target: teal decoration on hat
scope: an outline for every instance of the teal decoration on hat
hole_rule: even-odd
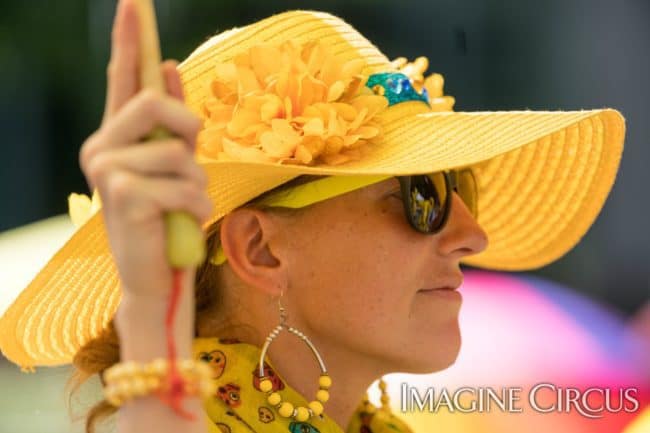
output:
[[[423,88],[422,93],[418,93],[414,88],[410,80],[405,74],[397,72],[388,72],[384,73],[377,73],[370,75],[365,85],[375,92],[387,98],[389,102],[389,106],[402,102],[409,101],[420,101],[429,105],[429,96],[427,90]],[[383,91],[379,87],[383,88]]]

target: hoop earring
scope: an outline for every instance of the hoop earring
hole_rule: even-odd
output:
[[[292,418],[297,421],[302,422],[309,420],[312,416],[318,416],[323,420],[323,403],[329,400],[329,391],[332,381],[329,375],[322,359],[312,342],[301,332],[295,328],[286,324],[287,314],[281,303],[282,291],[278,301],[280,316],[280,323],[270,333],[267,337],[262,349],[259,364],[259,389],[267,394],[267,400],[270,405],[275,407],[280,416],[287,418]],[[283,328],[303,340],[308,346],[318,361],[321,372],[319,379],[319,389],[316,393],[316,399],[308,403],[308,407],[299,406],[295,407],[292,403],[282,400],[281,394],[273,389],[273,383],[268,376],[264,375],[264,359],[269,346]]]

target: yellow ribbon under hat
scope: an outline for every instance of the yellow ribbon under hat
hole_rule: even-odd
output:
[[[376,176],[332,176],[316,180],[281,191],[272,194],[257,202],[258,204],[274,207],[299,208],[343,194],[390,178],[391,176],[380,175]],[[210,262],[215,265],[223,264],[227,259],[220,244],[213,257],[210,258]]]

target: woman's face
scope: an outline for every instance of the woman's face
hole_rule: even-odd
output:
[[[405,219],[398,180],[393,178],[312,205],[293,217],[287,228],[288,289],[286,294],[293,318],[300,314],[300,319],[314,335],[376,359],[381,359],[405,372],[426,373],[446,368],[456,359],[460,346],[458,319],[461,300],[458,292],[440,291],[423,292],[422,289],[461,284],[463,277],[458,263],[463,257],[481,252],[487,245],[487,235],[473,218],[458,195],[454,194],[450,216],[444,229],[433,236],[416,232]]]

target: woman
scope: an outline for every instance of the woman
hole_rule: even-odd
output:
[[[353,432],[410,431],[386,406],[379,410],[362,401],[369,385],[384,374],[397,371],[417,373],[440,371],[453,363],[459,351],[460,262],[496,269],[533,269],[557,259],[577,243],[601,209],[618,169],[624,133],[623,118],[614,110],[543,113],[449,113],[454,100],[441,94],[441,76],[422,81],[426,62],[389,64],[379,51],[338,18],[315,12],[290,12],[215,36],[196,50],[181,66],[170,60],[161,65],[170,98],[138,88],[138,22],[132,2],[120,0],[114,26],[105,113],[101,126],[81,147],[80,164],[91,189],[98,189],[103,210],[85,223],[66,246],[66,261],[47,264],[52,269],[68,269],[76,275],[43,271],[3,318],[1,346],[7,357],[26,367],[68,362],[72,353],[82,381],[97,372],[110,382],[110,366],[131,361],[141,364],[169,355],[164,325],[174,276],[165,257],[164,212],[186,210],[207,228],[208,258],[199,268],[185,271],[173,328],[178,358],[208,361],[217,390],[202,403],[197,395],[186,395],[181,404],[186,415],[208,414],[207,431],[288,431]],[[91,411],[88,426],[118,407],[118,432],[204,432],[207,425],[178,415],[165,400],[148,393],[115,404],[105,401]],[[50,316],[46,338],[39,324],[23,336],[20,321],[45,304],[45,292],[60,282],[64,288],[48,302],[60,308]],[[257,362],[268,334],[282,321],[306,335],[328,368],[314,361],[315,353],[284,330],[274,339],[261,366]],[[180,137],[132,145],[160,124]],[[106,247],[98,225],[103,217],[115,270],[99,251]],[[89,308],[73,315],[63,306],[77,303]],[[118,277],[121,300],[109,292]],[[276,390],[284,403],[270,404]]]

